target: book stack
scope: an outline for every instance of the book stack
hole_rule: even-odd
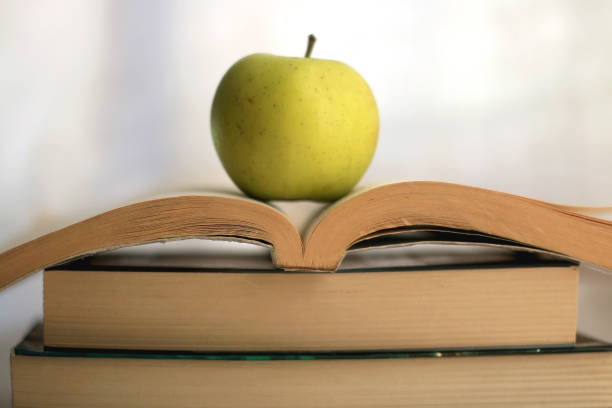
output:
[[[612,346],[576,336],[579,261],[612,268],[612,223],[585,214],[584,209],[565,207],[475,188],[439,183],[397,183],[367,190],[338,202],[312,220],[301,234],[282,213],[270,205],[243,198],[199,194],[166,197],[121,207],[38,238],[0,254],[0,285],[5,285],[33,271],[44,268],[44,322],[12,351],[12,382],[14,407],[266,406],[328,407],[503,406],[608,407],[612,405]],[[200,254],[161,255],[155,252],[114,252],[85,257],[108,249],[189,238],[248,241],[270,249],[271,259],[236,255]],[[442,252],[437,244],[451,244]]]

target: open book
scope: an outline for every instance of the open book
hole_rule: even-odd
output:
[[[586,215],[586,209],[558,205],[485,189],[438,182],[401,182],[372,188],[349,196],[329,206],[301,233],[282,212],[268,204],[246,198],[203,194],[174,196],[139,202],[106,212],[27,242],[0,254],[0,288],[30,273],[64,261],[105,250],[148,243],[194,238],[244,241],[271,247],[273,260],[277,267],[286,270],[335,271],[348,250],[362,250],[374,247],[415,244],[425,242],[464,243],[503,246],[532,251],[544,251],[612,269],[612,222]]]

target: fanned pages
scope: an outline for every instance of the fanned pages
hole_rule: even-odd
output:
[[[313,225],[306,238],[304,260],[305,267],[331,270],[338,266],[338,256],[355,243],[387,232],[392,233],[407,230],[436,228],[474,232],[557,253],[581,261],[585,261],[608,268],[612,268],[612,222],[571,211],[567,207],[500,192],[479,188],[439,182],[403,182],[376,187],[346,198],[331,207]]]
[[[248,241],[259,245],[272,246],[275,264],[296,267],[295,260],[301,259],[302,251],[301,239],[297,231],[286,217],[272,206],[247,198],[212,195],[187,195],[145,201],[118,208],[42,236],[0,254],[0,288],[5,286],[31,272],[71,259],[105,250],[148,243],[194,238]]]
[[[244,198],[209,195],[184,195],[136,203],[104,213],[35,239],[0,254],[0,288],[34,271],[74,258],[108,249],[154,242],[193,238],[238,240],[271,246],[276,267],[288,270],[334,271],[339,265],[347,250],[355,245],[367,246],[373,238],[400,232],[420,230],[459,232],[464,236],[482,237],[481,242],[548,251],[612,270],[612,222],[586,215],[588,209],[558,205],[485,189],[438,182],[403,182],[379,186],[350,196],[329,207],[312,225],[304,240],[288,218],[270,205]]]

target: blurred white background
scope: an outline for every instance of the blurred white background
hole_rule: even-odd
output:
[[[550,201],[586,205],[612,205],[612,1],[337,1],[156,1],[0,0],[0,245],[6,245],[44,219],[82,218],[153,192],[214,186],[232,187],[213,149],[209,128],[209,112],[216,85],[230,65],[243,56],[256,52],[302,56],[309,32],[319,37],[312,57],[342,60],[357,69],[368,81],[378,101],[381,123],[378,150],[362,184],[399,180],[439,180],[481,186]],[[42,315],[42,289],[40,273],[0,292],[0,405],[10,405],[8,351]],[[606,316],[612,305],[612,277],[586,272],[581,286],[580,327],[588,333],[612,340],[612,328]]]

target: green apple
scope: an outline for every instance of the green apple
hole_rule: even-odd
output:
[[[309,58],[315,38],[311,35],[305,58],[276,56],[268,54],[254,54],[243,58],[234,64],[223,77],[216,91],[211,112],[211,130],[216,150],[226,171],[238,187],[247,194],[264,200],[306,200],[327,201],[334,200],[348,193],[362,177],[370,163],[376,148],[379,126],[378,111],[374,96],[365,80],[351,67],[339,61]]]

